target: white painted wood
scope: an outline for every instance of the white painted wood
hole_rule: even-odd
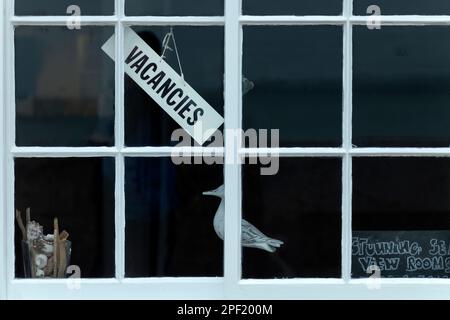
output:
[[[224,17],[192,17],[188,16],[178,17],[172,17],[150,16],[144,16],[134,17],[127,16],[122,19],[123,23],[127,25],[160,25],[164,26],[171,25],[188,25],[205,26],[224,25],[225,21]]]
[[[4,195],[5,199],[6,209],[5,213],[6,217],[6,270],[7,298],[9,298],[10,282],[14,277],[14,225],[14,165],[12,153],[7,152],[14,146],[15,136],[15,94],[14,67],[15,63],[14,58],[14,26],[9,21],[13,14],[14,2],[13,0],[6,1],[5,20],[7,20],[5,26],[4,44],[5,52],[5,70],[4,81],[6,82],[5,91],[6,101],[4,107],[4,124],[6,130],[4,140],[5,159],[4,167],[6,178]]]
[[[221,299],[223,296],[223,279],[219,278],[175,278],[148,279],[126,279],[121,282],[116,279],[82,279],[78,290],[69,289],[67,280],[63,279],[47,281],[48,280],[13,280],[9,296],[12,299],[47,299],[51,300],[55,299],[60,300],[74,299],[79,300],[114,299],[164,299]]]
[[[240,22],[245,25],[342,25],[346,22],[346,18],[342,16],[269,16],[271,15],[263,16],[256,16],[244,15],[240,17]]]
[[[115,266],[116,278],[121,281],[125,276],[125,224],[126,220],[125,213],[125,160],[122,153],[125,143],[125,114],[124,107],[125,87],[124,64],[115,62],[115,67],[116,78],[115,87],[115,143],[117,150],[115,161]],[[115,41],[116,45],[115,52],[116,61],[124,61],[124,28],[122,22],[124,15],[124,8],[125,4],[124,0],[116,0],[116,5],[115,12],[119,19],[115,29]]]
[[[345,154],[343,158],[342,169],[342,213],[341,228],[342,232],[341,251],[341,273],[343,280],[348,281],[351,277],[351,254],[352,230],[352,159],[349,153],[352,147],[352,27],[349,19],[352,14],[352,0],[344,0],[343,13],[346,21],[343,27],[343,118],[342,130],[343,136],[343,147]]]
[[[313,148],[307,147],[303,148],[299,147],[295,147],[291,148],[243,148],[239,151],[242,156],[263,155],[278,155],[281,157],[339,157],[345,155],[345,148]]]
[[[224,171],[225,193],[225,225],[224,256],[225,298],[232,298],[235,296],[239,281],[241,277],[241,221],[242,217],[241,208],[241,168],[239,164],[231,160],[237,156],[239,151],[240,145],[229,139],[225,139],[225,162]],[[241,106],[242,102],[241,95],[242,72],[241,69],[242,47],[242,30],[239,22],[239,18],[241,11],[241,0],[225,0],[225,14],[226,18],[225,25],[225,106],[224,110],[225,116],[225,130],[236,130],[241,128]]]
[[[415,25],[419,26],[424,25],[450,25],[450,16],[430,16],[408,15],[386,15],[384,16],[380,16],[380,21],[381,25]],[[370,16],[352,16],[351,19],[352,24],[357,25],[365,25],[374,18]]]
[[[4,74],[5,59],[4,42],[0,40],[0,99],[1,103],[0,114],[0,190],[0,300],[3,300],[7,298],[7,287],[6,258],[6,242],[7,238],[6,215],[7,210],[5,200],[6,181],[5,158],[6,130],[4,124],[5,123],[4,118],[6,101],[4,88],[5,88]],[[5,16],[5,2],[0,3],[0,36],[3,40],[5,36],[5,25],[6,21]]]
[[[75,157],[73,156],[82,157],[111,157],[115,156],[118,151],[118,149],[114,147],[12,147],[9,152],[15,157],[25,158],[36,157],[42,158],[55,157],[61,158],[68,157]]]
[[[450,148],[354,148],[351,150],[351,154],[356,157],[361,156],[373,156],[382,157],[386,156],[395,157],[409,156],[422,157],[450,157]]]
[[[11,18],[11,23],[14,25],[43,26],[67,26],[68,16],[15,16]],[[112,26],[116,24],[118,18],[114,16],[80,16],[81,27],[82,26],[108,25]]]

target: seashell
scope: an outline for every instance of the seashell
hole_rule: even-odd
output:
[[[43,269],[47,264],[48,260],[47,256],[43,254],[38,254],[35,258],[35,264],[39,269]]]
[[[40,278],[43,277],[45,276],[43,275],[45,275],[43,270],[39,269],[37,269],[36,272],[36,277]]]
[[[54,239],[54,235],[52,234],[48,234],[44,236],[44,240],[53,242]]]
[[[43,253],[49,254],[53,253],[54,249],[54,248],[52,244],[44,243],[43,244],[43,245],[41,249]]]
[[[35,240],[41,237],[43,233],[43,227],[38,224],[38,223],[34,221],[27,223],[27,239],[30,240]]]

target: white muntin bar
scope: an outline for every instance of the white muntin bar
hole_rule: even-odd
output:
[[[415,25],[419,26],[428,25],[450,25],[450,16],[429,16],[407,15],[382,15],[377,17],[377,22],[380,22],[381,26],[398,25]],[[367,16],[354,16],[350,17],[350,20],[353,25],[366,25],[374,20],[374,16],[369,15]]]
[[[340,157],[345,154],[345,150],[342,148],[307,148],[309,147],[301,148],[302,147],[284,148],[241,148],[238,153],[242,156],[263,156],[267,155],[269,156],[292,157]]]
[[[157,25],[163,26],[174,25],[183,25],[206,26],[217,26],[224,25],[225,21],[224,17],[215,17],[187,16],[175,16],[171,17],[159,16],[128,16],[122,18],[121,21],[125,24],[129,26],[134,26]]]
[[[346,18],[342,16],[282,16],[259,16],[243,15],[240,19],[241,24],[246,25],[342,25],[346,22]]]
[[[14,25],[43,26],[66,26],[69,18],[73,17],[69,15],[67,16],[15,16],[11,18],[11,23]],[[80,20],[81,26],[94,26],[109,25],[111,26],[115,25],[118,20],[118,18],[114,16],[80,16]]]
[[[238,146],[230,139],[226,139],[225,144],[225,162],[224,171],[225,193],[225,226],[224,249],[224,296],[227,298],[233,298],[238,290],[238,286],[241,276],[241,221],[242,217],[241,208],[241,169],[240,165],[231,159],[238,153]],[[241,107],[242,101],[241,97],[242,67],[242,29],[239,22],[241,10],[241,0],[225,0],[225,106],[224,110],[225,116],[225,130],[234,130],[241,129]]]
[[[126,220],[125,211],[125,160],[121,151],[123,150],[125,141],[125,130],[124,125],[125,121],[124,100],[125,92],[124,67],[122,63],[115,63],[115,95],[116,99],[115,104],[115,141],[118,152],[115,158],[115,249],[115,272],[116,278],[121,282],[125,276],[125,224]],[[124,61],[124,27],[122,21],[124,17],[124,8],[125,4],[124,0],[115,0],[115,12],[118,18],[118,21],[115,27],[115,55],[119,61]]]
[[[368,156],[377,157],[450,157],[450,148],[354,148],[350,151],[353,157],[370,157]]]
[[[344,0],[344,6],[343,10],[346,21],[344,26],[343,43],[343,111],[342,136],[344,155],[342,165],[342,196],[341,200],[342,216],[342,223],[341,230],[342,234],[341,247],[341,275],[344,281],[348,281],[351,276],[351,257],[352,225],[352,159],[349,153],[352,147],[352,40],[352,26],[349,20],[352,14],[352,0]]]
[[[205,155],[210,156],[224,156],[224,147],[160,147],[127,147],[122,150],[122,153],[127,157],[169,157],[173,155],[190,156],[201,156]]]
[[[10,150],[11,155],[17,158],[46,158],[50,157],[55,158],[80,157],[113,157],[117,154],[118,150],[114,147],[12,147]]]

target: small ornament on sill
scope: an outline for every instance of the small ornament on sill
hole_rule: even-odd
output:
[[[59,232],[59,225],[57,217],[54,220],[54,230],[53,234],[44,235],[44,228],[37,222],[31,220],[30,211],[30,207],[26,211],[26,225],[24,225],[20,211],[16,209],[16,219],[22,234],[22,253],[24,265],[25,278],[66,278],[66,270],[70,260],[71,250],[71,242],[67,240],[69,235],[67,231]]]

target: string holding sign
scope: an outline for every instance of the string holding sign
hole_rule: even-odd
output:
[[[181,61],[180,57],[176,43],[175,36],[173,31],[173,27],[170,27],[170,31],[164,36],[162,43],[163,47],[163,51],[161,55],[161,61],[166,58],[166,51],[168,50],[173,52],[175,49],[175,52],[178,63],[180,73],[184,86],[185,84],[184,75],[183,70],[181,65]],[[174,49],[169,46],[169,42],[172,40],[174,48]]]

